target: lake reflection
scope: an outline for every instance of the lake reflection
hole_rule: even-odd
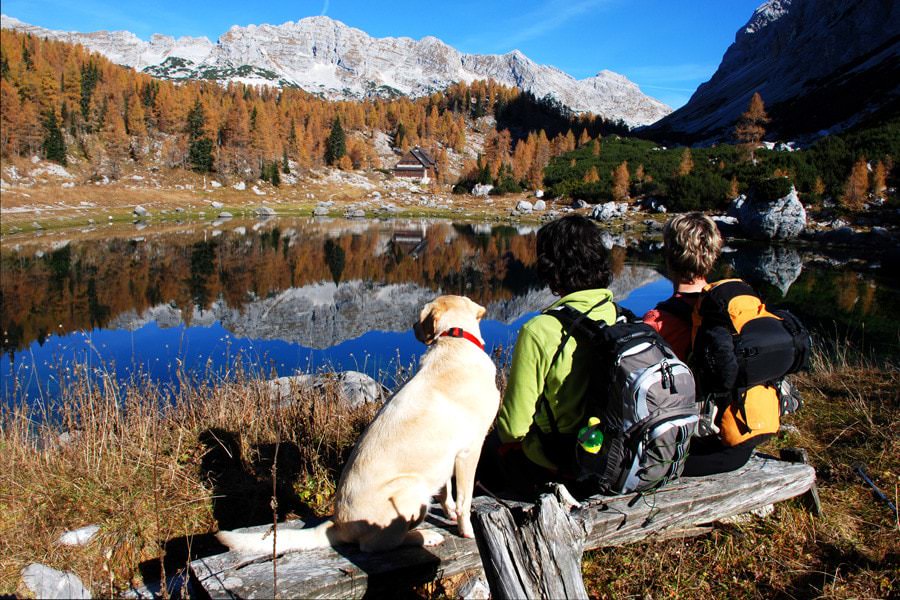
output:
[[[325,369],[365,371],[390,385],[395,372],[412,364],[425,349],[412,335],[411,326],[423,305],[442,292],[468,295],[489,309],[481,328],[489,347],[511,347],[521,324],[555,299],[538,281],[534,269],[534,228],[417,221],[361,222],[338,220],[282,219],[261,223],[232,222],[215,229],[201,225],[148,227],[137,234],[109,235],[67,243],[30,239],[4,241],[2,256],[2,305],[3,349],[9,358],[0,365],[4,397],[11,398],[15,381],[26,386],[30,397],[56,393],[57,370],[76,362],[102,368],[122,379],[139,372],[163,383],[174,381],[178,369],[200,378],[232,372],[236,363],[269,374],[283,375]],[[803,303],[833,286],[834,274],[827,269],[806,269],[798,250],[783,248],[743,248],[722,257],[722,275],[741,274],[763,288],[768,299],[789,303],[795,296]],[[658,243],[610,238],[613,247],[614,292],[624,305],[640,314],[670,293],[672,287],[659,273]],[[896,307],[897,293],[851,272],[840,293],[818,317],[852,323],[868,319],[878,326],[882,302]]]

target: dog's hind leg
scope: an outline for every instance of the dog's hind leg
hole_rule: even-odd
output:
[[[365,552],[377,552],[390,550],[402,545],[407,546],[420,546],[425,547],[437,545],[443,541],[443,536],[436,531],[429,529],[409,529],[409,523],[398,519],[385,528],[374,528],[359,540],[360,549]]]

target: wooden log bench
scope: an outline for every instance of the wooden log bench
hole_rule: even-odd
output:
[[[439,507],[423,526],[448,529],[443,544],[430,548],[402,548],[381,554],[366,554],[351,546],[285,554],[273,562],[270,557],[251,557],[229,553],[198,559],[191,563],[194,580],[213,598],[259,598],[284,597],[369,597],[468,572],[477,573],[484,567],[494,597],[580,597],[583,593],[580,571],[582,550],[619,545],[644,540],[696,535],[708,531],[714,522],[802,495],[813,510],[816,506],[814,469],[800,461],[803,457],[794,453],[781,460],[759,454],[736,472],[699,478],[682,478],[648,496],[591,497],[574,508],[558,501],[553,494],[544,494],[536,504],[477,497],[473,505],[473,520],[478,541],[456,537],[454,528],[441,519]],[[279,524],[279,529],[303,525],[295,522]]]

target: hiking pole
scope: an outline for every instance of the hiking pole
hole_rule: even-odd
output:
[[[854,468],[855,472],[859,475],[868,486],[871,487],[877,498],[883,501],[893,511],[895,518],[898,518],[898,510],[894,504],[890,500],[874,483],[867,475],[862,464],[857,464]]]

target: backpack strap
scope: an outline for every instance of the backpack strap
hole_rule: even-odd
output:
[[[689,325],[692,324],[694,308],[681,298],[673,296],[655,305],[658,311],[664,311],[674,316]]]
[[[572,307],[565,304],[543,311],[543,314],[554,316],[563,325],[564,333],[548,367],[548,373],[561,354],[565,346],[576,331],[584,332],[590,335],[589,331],[579,326],[596,309],[610,301],[611,297],[607,296],[583,313]],[[554,436],[560,435],[557,423],[551,407],[543,391],[538,398],[538,407],[543,406],[546,412],[551,430]],[[540,436],[544,435],[534,421],[531,428]],[[619,306],[614,303],[618,314]]]

